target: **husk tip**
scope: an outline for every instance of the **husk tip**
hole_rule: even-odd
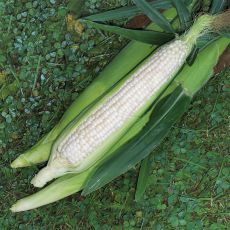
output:
[[[17,212],[17,209],[15,204],[11,206],[13,207],[10,208],[10,211],[14,213]]]
[[[46,183],[46,180],[45,180],[41,177],[39,173],[38,174],[34,176],[35,177],[31,180],[31,184],[35,187],[39,188],[43,187]]]
[[[18,212],[25,211],[18,203],[17,201],[13,206],[12,204],[12,208],[11,206],[10,211],[14,213]]]
[[[31,180],[31,184],[32,184],[36,187],[40,188],[47,184],[50,181],[65,174],[65,172],[68,170],[64,167],[60,167],[60,162],[57,160],[53,160],[51,164],[49,164],[38,172],[38,174],[34,176],[35,177]]]
[[[34,204],[30,202],[29,203],[27,199],[20,199],[22,200],[18,200],[15,204],[14,203],[10,209],[10,211],[14,213],[21,212],[25,211],[30,210],[34,207],[30,205]]]
[[[13,161],[10,166],[12,167],[10,168],[20,168],[30,166],[32,165],[25,159],[23,155],[21,155]]]

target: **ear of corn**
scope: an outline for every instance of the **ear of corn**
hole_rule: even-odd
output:
[[[142,65],[137,67],[134,71],[120,82],[81,117],[74,120],[67,126],[54,143],[51,156],[47,166],[40,171],[32,180],[32,184],[37,187],[42,187],[49,181],[70,172],[80,172],[87,169],[94,164],[118,141],[146,110],[158,97],[170,82],[175,75],[183,65],[197,39],[211,27],[215,17],[207,15],[200,16],[189,31],[182,37],[163,46],[155,53],[150,56]]]
[[[229,40],[223,38],[216,41],[203,50],[198,56],[195,62],[191,67],[186,65],[176,78],[173,83],[175,83],[173,87],[168,88],[164,95],[166,95],[171,92],[172,92],[173,88],[175,89],[176,84],[181,84],[184,89],[188,92],[190,96],[194,94],[212,75],[213,69],[217,62],[219,57],[222,53],[229,43]],[[88,179],[101,162],[101,159],[96,165],[81,173],[77,174],[63,176],[52,183],[45,188],[38,192],[17,202],[11,209],[12,211],[16,212],[23,211],[35,208],[54,202],[81,190],[85,185]],[[126,143],[129,138],[126,136],[121,139],[116,145],[113,149],[116,149]],[[136,133],[143,126],[137,123],[132,129],[136,130]],[[146,123],[151,113],[147,113],[144,117]],[[109,156],[114,152],[110,151]],[[194,83],[199,81],[199,84]],[[204,66],[203,63],[207,63]]]
[[[43,138],[35,145],[29,150],[23,154],[21,154],[13,163],[12,161],[11,167],[16,168],[21,167],[25,167],[44,162],[48,160],[53,142],[69,122],[79,115],[80,112],[93,103],[95,99],[99,97],[129,72],[139,63],[149,55],[156,47],[151,45],[139,42],[133,41],[127,45],[99,75],[80,95],[73,103],[65,113],[60,121],[53,129],[50,133]],[[172,20],[176,15],[176,9],[169,9],[163,13],[168,20]],[[161,31],[157,25],[152,24],[146,28],[148,29],[157,30]],[[175,25],[176,27],[179,21],[175,21]]]
[[[190,51],[191,46],[186,44],[183,40],[177,40],[162,47],[156,54],[152,56],[140,67],[116,85],[112,90],[81,117],[78,117],[68,125],[55,142],[52,149],[52,154],[47,167],[40,171],[40,173],[34,178],[32,182],[35,186],[40,187],[44,186],[44,184],[52,179],[62,175],[68,172],[80,172],[86,169],[96,162],[102,155],[106,153],[115,142],[124,134],[159,95],[168,83],[183,64]],[[164,68],[167,63],[167,69]]]

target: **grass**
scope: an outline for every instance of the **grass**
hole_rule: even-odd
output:
[[[230,216],[229,207],[230,172],[229,167],[230,160],[229,153],[229,103],[230,69],[215,77],[198,93],[185,116],[174,127],[169,136],[159,148],[152,154],[152,163],[151,174],[148,180],[149,186],[142,201],[138,203],[134,202],[135,187],[138,173],[138,166],[100,190],[86,197],[81,197],[79,193],[53,204],[35,210],[17,214],[12,214],[8,209],[15,201],[36,191],[30,184],[31,179],[37,170],[37,167],[16,170],[12,170],[9,166],[13,159],[34,144],[37,140],[51,129],[74,99],[92,80],[105,65],[121,48],[126,43],[117,36],[88,29],[81,35],[66,30],[67,1],[23,1],[15,3],[8,1],[4,5],[0,3],[1,34],[0,41],[0,88],[5,84],[6,89],[0,101],[0,197],[0,228],[5,229],[134,229],[207,229],[213,230],[229,229]],[[103,7],[111,7],[125,4],[125,1],[105,1]],[[100,6],[92,0],[86,3],[92,5],[90,12],[97,11]],[[13,83],[15,83],[13,88],[7,87]]]

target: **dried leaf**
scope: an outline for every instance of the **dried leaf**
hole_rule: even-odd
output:
[[[127,23],[125,26],[126,28],[135,29],[145,28],[151,21],[147,16],[143,15],[139,15],[133,18],[129,21]]]
[[[67,17],[66,22],[67,20],[67,30],[69,31],[76,32],[81,35],[83,33],[84,29],[83,25],[81,24],[79,20],[76,20],[74,15],[70,14],[68,14]]]
[[[221,71],[230,66],[230,46],[228,46],[228,47],[225,51],[221,56],[218,63],[215,68],[214,70],[216,75],[217,74],[221,72]]]

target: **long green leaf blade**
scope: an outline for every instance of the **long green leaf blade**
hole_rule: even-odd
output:
[[[136,30],[123,28],[121,27],[108,25],[100,23],[94,22],[87,20],[85,20],[86,23],[97,29],[100,29],[120,35],[129,39],[138,41],[149,44],[159,45],[164,44],[164,43],[169,41],[174,38],[174,34],[170,33],[161,32],[149,30]]]
[[[173,28],[167,19],[158,11],[154,8],[147,2],[144,0],[133,0],[138,7],[155,23],[161,27],[164,30],[168,32],[174,32],[174,30]]]
[[[115,9],[111,10],[84,17],[84,19],[101,22],[111,20],[118,20],[120,19],[132,17],[136,15],[139,15],[143,12],[136,6],[124,6],[126,7],[122,7]],[[157,9],[161,9],[165,10],[172,7],[172,5],[171,0],[157,0],[149,3],[153,8]],[[191,3],[191,1],[185,0],[182,1],[187,5]]]
[[[172,0],[172,2],[176,9],[178,14],[181,26],[181,29],[184,31],[186,29],[191,25],[192,19],[191,15],[185,4],[182,0]]]
[[[225,0],[213,0],[212,3],[210,11],[211,14],[215,14],[223,10],[227,3],[227,1]]]
[[[164,103],[156,107],[149,121],[143,129],[132,139],[115,152],[110,159],[109,159],[97,169],[86,185],[86,186],[81,194],[86,195],[98,189],[106,184],[118,176],[124,173],[133,167],[141,160],[148,156],[161,142],[166,136],[172,126],[182,115],[186,110],[191,101],[190,97],[186,95],[182,87],[178,87],[164,102]]]
[[[135,195],[135,200],[136,202],[140,202],[142,199],[147,187],[148,183],[148,176],[150,172],[151,164],[151,155],[150,155],[144,159],[141,163],[141,165],[139,173],[137,185]]]

